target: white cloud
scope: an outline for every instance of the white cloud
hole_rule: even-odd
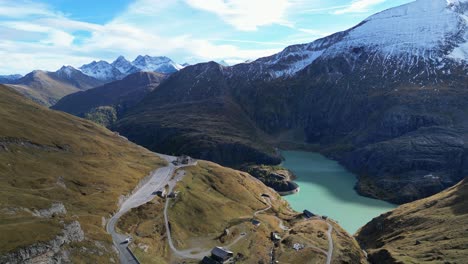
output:
[[[158,32],[158,12],[162,12],[177,0],[138,0],[113,20],[103,25],[84,22],[71,19],[55,11],[44,5],[32,5],[29,11],[15,11],[15,15],[0,21],[0,32],[8,32],[8,38],[0,38],[0,55],[6,63],[0,64],[0,74],[19,73],[24,74],[35,69],[40,69],[53,71],[65,64],[78,67],[93,60],[111,60],[122,54],[131,60],[139,54],[164,55],[194,62],[213,60],[231,59],[242,60],[253,59],[278,52],[281,48],[256,49],[240,48],[233,43],[220,45],[214,44],[221,39],[203,39],[189,34],[166,36]],[[8,7],[12,10],[19,10],[29,2],[21,1],[8,1]],[[153,8],[140,8],[145,4],[149,4],[164,3]],[[85,37],[76,34],[85,31]],[[0,4],[6,3],[0,0]]]
[[[370,11],[371,8],[376,5],[384,2],[387,0],[355,0],[348,6],[344,8],[334,11],[333,14],[338,14],[355,13],[359,13],[366,12]]]
[[[218,16],[226,22],[239,30],[248,31],[256,30],[260,26],[275,24],[290,25],[286,17],[288,9],[291,5],[290,1],[286,0],[204,0],[185,0],[187,4],[195,8],[216,14]]]
[[[34,15],[45,15],[49,16],[57,14],[55,12],[51,12],[46,5],[25,0],[14,0],[16,1],[8,0],[0,0],[0,17],[6,17],[17,18],[26,17]]]

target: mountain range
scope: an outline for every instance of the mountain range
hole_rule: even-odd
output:
[[[113,128],[139,144],[168,153],[184,153],[232,166],[248,162],[265,163],[278,163],[279,159],[272,146],[307,143],[309,147],[336,159],[360,176],[357,188],[361,194],[397,203],[404,203],[436,193],[458,182],[468,173],[468,152],[467,148],[468,124],[465,117],[468,109],[467,24],[468,4],[464,1],[418,1],[384,11],[370,17],[351,29],[305,44],[291,46],[277,54],[248,63],[225,67],[213,62],[189,66],[172,75],[117,122]]]
[[[64,66],[55,72],[51,72],[36,70],[24,76],[16,74],[10,75],[0,76],[0,83],[8,84],[9,86],[37,102],[47,106],[52,106],[64,96],[77,92],[100,86],[107,83],[123,79],[131,74],[139,72],[154,72],[166,75],[176,72],[184,67],[174,62],[170,59],[166,57],[153,57],[146,55],[144,56],[139,56],[132,62],[127,61],[123,56],[118,57],[114,62],[110,63],[103,61],[94,61],[88,64],[82,65],[78,70],[71,66]]]
[[[468,183],[468,0],[418,0],[371,16],[352,28],[306,44],[293,45],[274,55],[232,66],[211,62],[180,67],[164,57],[139,56],[132,63],[121,57],[112,63],[101,61],[84,65],[78,70],[67,65],[55,72],[35,71],[23,77],[6,77],[14,84],[0,85],[0,122],[4,125],[0,127],[0,263],[117,263],[116,249],[122,247],[143,262],[168,263],[193,262],[188,256],[210,255],[202,250],[221,245],[235,249],[237,263],[368,263],[376,264],[429,263],[464,263],[468,256]],[[336,160],[358,176],[356,189],[360,194],[402,205],[373,219],[352,237],[333,220],[307,212],[297,213],[278,194],[245,171],[236,170],[253,164],[280,164],[281,156],[277,148],[313,150]],[[115,218],[122,206],[148,182],[159,173],[166,175],[169,197],[151,196],[151,201]],[[168,163],[175,158],[154,153],[149,150],[175,155],[186,155],[219,163],[200,160],[180,169]],[[120,245],[107,230],[113,218],[116,222]],[[54,106],[50,110],[23,97],[18,91],[39,103]],[[154,181],[149,188],[154,192]]]
[[[119,56],[114,62],[110,63],[103,61],[94,61],[88,64],[82,65],[79,69],[84,73],[97,79],[108,82],[122,79],[130,74],[141,71],[148,72],[155,72],[165,74],[171,74],[178,71],[184,67],[174,62],[167,57],[152,57],[147,55],[143,56],[139,55],[133,62],[126,60],[123,56]]]

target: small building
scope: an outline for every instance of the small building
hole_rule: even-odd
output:
[[[211,256],[212,259],[221,263],[224,263],[230,260],[234,255],[234,253],[222,247],[215,247],[211,252],[212,255]]]
[[[303,214],[307,219],[314,217],[315,216],[317,216],[311,212],[307,210],[305,210],[304,209]]]
[[[281,240],[281,236],[277,233],[275,232],[271,232],[271,240],[277,242],[275,241],[279,241]]]
[[[323,216],[321,217],[323,220],[327,220],[328,218],[328,216]]]
[[[205,256],[202,260],[202,262],[200,263],[205,264],[217,264],[221,263],[217,261],[210,257]]]
[[[261,222],[255,219],[252,219],[251,222],[255,227],[259,227],[261,224]]]
[[[190,156],[184,155],[177,157],[172,163],[177,166],[180,165],[185,165],[189,164],[192,160]]]

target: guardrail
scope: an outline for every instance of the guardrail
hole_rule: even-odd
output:
[[[126,247],[127,250],[134,259],[137,264],[141,264],[141,263],[131,250],[129,247]]]

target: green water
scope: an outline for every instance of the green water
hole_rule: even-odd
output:
[[[301,212],[305,209],[320,215],[326,215],[339,222],[340,225],[350,233],[353,234],[361,227],[377,216],[396,207],[395,205],[385,202],[368,198],[358,195],[354,189],[354,186],[357,180],[355,176],[335,161],[326,158],[320,154],[301,151],[283,151],[282,154],[285,159],[283,166],[293,172],[298,177],[295,181],[300,187],[300,193],[284,197],[295,210]]]

